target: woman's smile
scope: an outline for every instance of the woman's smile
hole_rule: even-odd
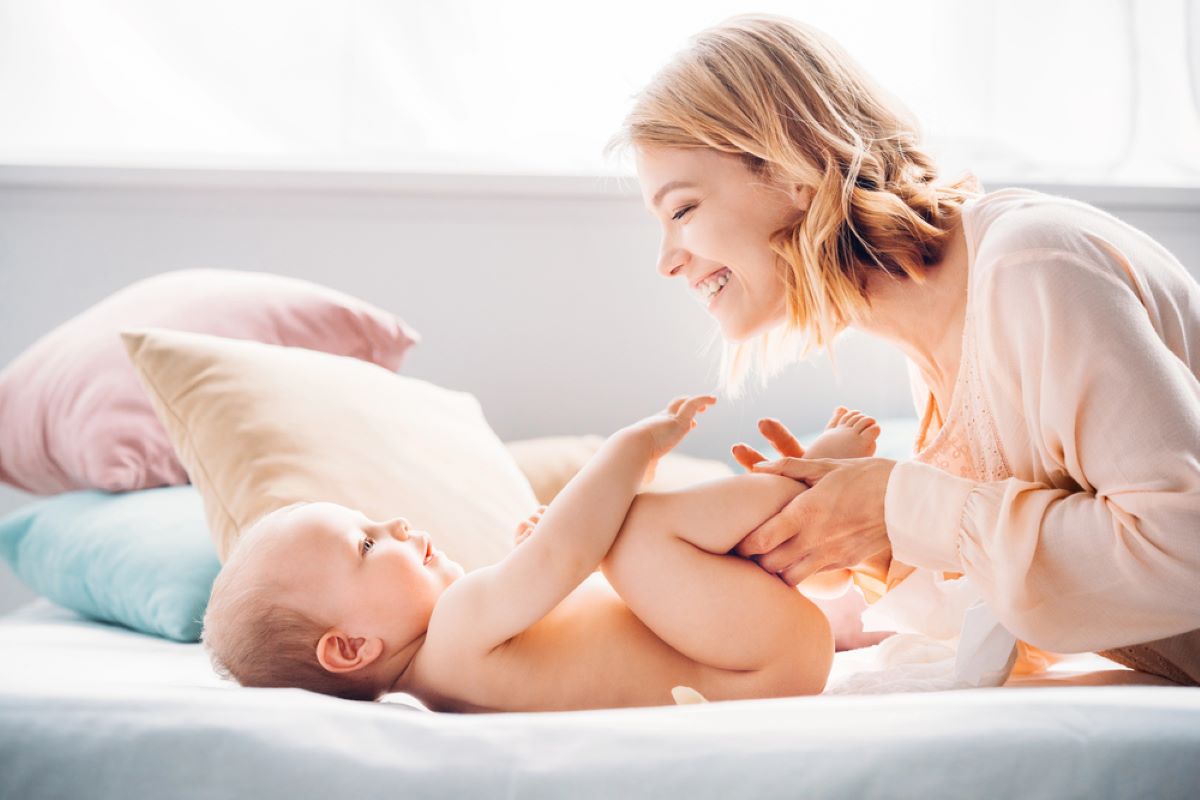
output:
[[[717,296],[721,294],[732,277],[732,272],[726,267],[722,267],[697,283],[693,288],[699,301],[711,310],[715,304]]]

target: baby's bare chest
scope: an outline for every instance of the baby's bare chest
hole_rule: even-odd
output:
[[[672,704],[671,689],[679,685],[711,685],[717,671],[693,661],[661,640],[640,621],[598,572],[588,579],[538,623],[491,654],[477,659],[447,660],[430,680],[431,695],[425,702],[433,709],[463,711],[506,710],[559,710]]]

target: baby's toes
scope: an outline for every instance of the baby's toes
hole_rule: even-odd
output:
[[[847,412],[843,417],[840,424],[844,427],[853,428],[862,415],[861,412],[851,410]]]
[[[848,411],[845,407],[839,406],[835,410],[830,420],[827,425],[827,429],[831,429],[837,426],[839,422]]]
[[[860,418],[856,420],[853,425],[855,431],[861,434],[872,425],[876,425],[876,421],[872,418],[868,416],[860,416]]]
[[[881,432],[880,426],[877,424],[872,424],[863,431],[862,435],[869,440],[873,440],[877,439]]]

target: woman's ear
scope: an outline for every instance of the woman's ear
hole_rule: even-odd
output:
[[[316,650],[317,661],[328,671],[335,673],[347,673],[366,667],[379,657],[383,649],[382,641],[377,638],[355,637],[346,634],[336,627],[326,632],[317,643]]]
[[[807,212],[811,204],[815,191],[813,187],[806,185],[794,185],[791,189],[790,193],[794,207],[801,211]]]

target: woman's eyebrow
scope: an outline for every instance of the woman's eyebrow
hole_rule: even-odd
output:
[[[690,182],[677,180],[675,181],[670,181],[659,188],[653,197],[652,202],[652,208],[657,208],[666,194],[671,191],[681,188],[693,188],[697,185]]]

